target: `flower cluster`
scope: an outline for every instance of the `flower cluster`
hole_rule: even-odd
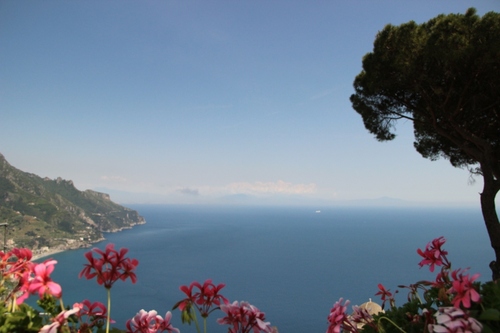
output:
[[[476,274],[471,277],[470,278],[468,274],[464,275],[462,270],[459,269],[452,272],[452,279],[453,277],[452,285],[447,291],[447,293],[453,296],[452,303],[455,308],[460,308],[460,305],[467,309],[471,307],[471,302],[480,302],[480,296],[474,287],[473,283],[479,276],[479,274]]]
[[[102,327],[107,317],[107,308],[103,303],[99,302],[95,302],[91,303],[89,300],[85,300],[80,303],[75,305],[81,309],[76,315],[80,324],[80,332],[87,332],[94,327]]]
[[[441,267],[441,271],[437,273],[435,281],[422,281],[409,286],[399,286],[410,290],[407,303],[400,307],[396,307],[394,294],[387,289],[382,284],[378,285],[379,291],[375,294],[381,297],[383,307],[387,301],[391,308],[387,311],[372,315],[355,307],[352,315],[348,316],[346,311],[348,300],[342,305],[342,298],[334,305],[328,317],[329,326],[326,333],[337,333],[341,331],[354,333],[365,332],[384,332],[391,327],[400,332],[417,332],[456,333],[460,332],[479,333],[485,326],[492,332],[500,326],[500,303],[497,298],[500,294],[500,288],[495,281],[482,285],[489,290],[480,295],[480,284],[476,281],[480,274],[468,275],[466,269],[451,270],[451,264],[447,257],[448,253],[442,248],[446,241],[444,237],[439,237],[428,243],[424,250],[418,249],[417,253],[423,258],[419,263],[420,267],[429,266],[429,270],[433,273],[436,267]],[[419,297],[418,290],[423,290],[423,299]]]
[[[128,252],[128,249],[122,248],[118,251],[114,249],[114,244],[110,243],[105,247],[105,251],[95,248],[84,254],[89,263],[84,265],[84,269],[80,272],[79,277],[85,276],[85,278],[90,279],[96,278],[98,284],[104,286],[107,291],[108,302],[107,306],[106,327],[106,333],[109,333],[110,321],[111,298],[110,291],[114,283],[119,280],[126,281],[129,277],[133,284],[138,280],[134,271],[139,263],[137,259],[132,259],[125,256]],[[93,256],[97,253],[97,257]]]
[[[8,305],[9,309],[14,310],[28,298],[30,294],[38,294],[41,300],[47,294],[59,298],[62,296],[62,290],[59,284],[55,283],[50,277],[51,274],[57,261],[49,259],[37,264],[31,262],[32,252],[28,249],[23,248],[17,249],[17,248],[5,253],[0,251],[0,271],[1,275],[0,286],[0,291],[4,296],[4,300]]]
[[[482,284],[477,281],[479,274],[469,275],[467,269],[452,270],[444,248],[445,238],[439,237],[428,243],[424,250],[418,249],[417,253],[423,258],[419,263],[420,267],[428,266],[432,273],[436,267],[441,267],[434,281],[421,281],[415,284],[400,287],[409,289],[408,302],[397,308],[393,292],[379,284],[377,295],[381,297],[382,306],[372,307],[375,303],[369,302],[362,306],[354,306],[352,314],[346,314],[350,301],[341,299],[334,304],[327,318],[327,333],[372,333],[377,332],[472,333],[500,331],[500,285],[495,281]],[[32,254],[29,249],[14,249],[8,253],[0,252],[0,313],[5,314],[0,316],[0,332],[27,331],[45,333],[75,332],[84,333],[103,332],[104,323],[108,333],[110,322],[110,289],[116,281],[130,279],[134,284],[137,279],[135,271],[139,261],[126,257],[127,249],[114,250],[114,244],[108,244],[104,251],[96,248],[84,254],[88,262],[79,275],[88,279],[96,278],[98,284],[104,286],[108,293],[108,305],[87,300],[73,304],[72,308],[64,308],[62,301],[62,287],[50,278],[57,262],[51,259],[38,263],[31,262]],[[277,333],[277,329],[267,322],[264,313],[248,302],[230,302],[220,293],[225,284],[215,284],[209,279],[202,284],[196,282],[179,287],[186,296],[173,307],[180,309],[182,321],[188,323],[195,322],[197,330],[201,333],[196,317],[197,311],[203,319],[205,333],[207,329],[206,321],[212,312],[219,310],[225,315],[215,321],[222,325],[229,325],[228,333]],[[154,310],[149,311],[141,310],[126,323],[126,333],[181,333],[171,322],[172,315],[169,310],[163,318]],[[31,293],[40,297],[38,303],[50,317],[46,318],[23,302]],[[390,307],[386,312],[383,307],[387,302]],[[60,307],[56,307],[56,300],[60,300]],[[423,298],[418,294],[423,290]]]
[[[54,318],[52,319],[52,323],[49,324],[42,327],[39,333],[55,333],[60,332],[60,328],[66,325],[69,317],[79,312],[81,309],[78,304],[75,304],[72,309],[68,310],[64,310],[60,313]]]
[[[64,331],[63,329],[71,323],[77,328],[78,333],[86,333],[93,332],[94,328],[101,329],[104,325],[104,321],[107,315],[106,307],[101,302],[95,302],[91,303],[89,300],[85,300],[80,303],[75,303],[72,308],[63,310],[52,318],[49,323],[45,325],[40,329],[39,333],[54,333]]]
[[[54,296],[54,297],[59,298],[62,296],[62,289],[60,285],[56,283],[51,280],[50,275],[54,269],[54,265],[58,262],[54,260],[47,260],[42,263],[34,265],[33,270],[35,277],[30,281],[28,291],[33,294],[38,292],[40,299],[47,293]]]
[[[246,302],[237,303],[237,301],[230,303],[220,292],[225,285],[223,284],[214,284],[211,279],[207,279],[203,284],[197,282],[193,282],[188,286],[184,285],[179,288],[187,297],[183,299],[174,305],[173,309],[179,308],[181,311],[181,318],[183,323],[188,323],[195,322],[198,333],[201,331],[197,321],[195,309],[198,311],[204,322],[204,332],[206,332],[206,319],[214,310],[220,310],[226,314],[226,316],[217,320],[218,324],[225,324],[230,325],[228,333],[247,333],[251,331],[255,333],[264,332],[275,332],[268,322],[265,322],[265,315],[254,306]]]
[[[158,333],[166,331],[170,333],[175,332],[179,333],[180,331],[172,326],[170,322],[172,316],[170,311],[167,312],[164,319],[154,310],[147,312],[143,309],[126,323],[127,333]]]
[[[327,318],[329,325],[326,333],[340,333],[343,327],[347,327],[352,326],[349,318],[347,314],[347,306],[351,303],[348,299],[343,305],[343,298],[340,298],[333,306]]]
[[[376,296],[380,296],[382,301],[382,308],[384,308],[386,300],[387,302],[388,300],[392,308],[395,304],[395,299],[393,294],[381,284],[378,284],[379,291],[374,295]]]
[[[428,330],[431,332],[482,332],[482,325],[476,319],[472,318],[469,314],[462,310],[458,308],[454,307],[441,307],[436,314],[436,324],[429,324]]]
[[[130,279],[134,284],[137,280],[135,269],[138,264],[137,260],[126,257],[127,249],[114,250],[114,244],[107,244],[104,250],[95,248],[84,254],[87,261],[79,276],[89,279],[95,279],[98,284],[104,286],[108,293],[108,305],[87,300],[75,304],[70,308],[64,307],[62,300],[62,287],[49,277],[55,268],[56,260],[48,259],[41,263],[32,263],[32,252],[27,249],[15,249],[6,253],[0,252],[0,313],[9,312],[9,316],[0,315],[0,332],[22,332],[26,331],[44,333],[84,333],[103,332],[104,324],[108,333],[111,321],[110,314],[110,290],[116,281]],[[206,319],[214,310],[221,310],[226,316],[217,320],[217,323],[230,325],[229,333],[264,333],[278,333],[265,319],[264,313],[260,311],[254,306],[246,302],[229,302],[220,292],[225,285],[213,283],[209,278],[202,284],[194,282],[187,286],[181,286],[180,290],[187,296],[173,307],[181,310],[183,319],[193,320],[197,323],[195,310],[199,312],[204,321],[204,332],[206,332]],[[154,310],[147,312],[141,309],[135,316],[126,322],[126,333],[181,333],[171,323],[172,314],[169,310],[163,318]],[[37,294],[41,299],[37,302],[45,312],[44,316],[23,302],[31,294]],[[56,304],[56,299],[60,300],[60,308]],[[113,332],[122,332],[114,328]]]
[[[225,317],[217,319],[218,324],[226,324],[230,326],[228,332],[231,333],[248,333],[252,331],[255,333],[264,332],[271,333],[276,332],[276,329],[272,327],[269,322],[265,322],[265,314],[255,307],[247,302],[241,301],[243,302],[233,301],[235,302],[221,305],[221,309],[226,315]]]
[[[191,283],[189,286],[184,285],[180,287],[180,290],[185,293],[187,297],[179,302],[174,307],[174,309],[178,307],[182,312],[190,311],[193,305],[195,306],[199,312],[202,318],[206,318],[210,313],[216,309],[223,303],[227,303],[228,301],[225,297],[219,294],[220,290],[226,285],[220,284],[217,285],[213,284],[211,279],[207,279],[202,285],[196,281]],[[196,287],[197,291],[194,290]]]
[[[346,331],[356,331],[356,329],[361,328],[365,326],[369,326],[375,329],[373,318],[373,313],[378,313],[377,309],[373,309],[368,305],[366,306],[368,307],[353,306],[353,312],[349,317],[349,321],[347,321],[345,327],[347,328]],[[379,305],[374,303],[370,301],[370,302],[364,304],[368,304]]]
[[[0,251],[0,311],[9,312],[10,316],[0,316],[0,326],[8,331],[17,331],[16,327],[24,332],[23,326],[28,325],[30,332],[39,329],[40,333],[72,332],[91,333],[95,328],[100,329],[106,319],[107,325],[106,329],[108,332],[111,320],[109,316],[109,299],[107,307],[99,302],[92,302],[85,300],[80,303],[75,303],[72,308],[65,308],[62,301],[62,287],[51,279],[51,274],[54,270],[57,260],[48,259],[40,263],[31,262],[32,253],[29,249],[17,248],[5,253]],[[125,280],[129,277],[134,283],[136,279],[134,269],[138,264],[138,260],[126,258],[127,249],[115,250],[113,244],[107,244],[105,251],[95,249],[85,254],[89,262],[80,275],[90,279],[96,277],[98,283],[105,286],[108,290],[118,279]],[[36,293],[39,297],[38,303],[50,318],[46,318],[23,302],[31,295]],[[76,325],[79,329],[69,330],[69,324]],[[93,252],[98,254],[102,257],[96,259],[92,256]],[[56,298],[60,303],[59,310],[56,304]]]
[[[110,289],[114,283],[120,279],[124,281],[129,277],[133,284],[137,279],[134,271],[138,264],[138,260],[125,257],[129,249],[123,248],[118,251],[114,250],[114,244],[110,243],[105,247],[105,251],[95,248],[85,254],[85,256],[89,263],[84,265],[84,269],[80,272],[79,277],[83,276],[88,279],[92,279],[96,276],[98,285],[104,285],[105,289]],[[98,254],[97,258],[94,258],[94,254]]]
[[[432,242],[428,243],[424,251],[417,249],[417,253],[424,258],[419,264],[420,268],[428,264],[430,272],[434,272],[435,266],[440,266],[444,265],[445,268],[448,268],[452,265],[448,262],[447,257],[448,252],[443,250],[442,247],[446,241],[444,237],[440,237],[433,240]]]

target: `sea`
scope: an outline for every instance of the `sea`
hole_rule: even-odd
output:
[[[407,297],[407,289],[397,286],[411,284],[421,280],[434,280],[436,272],[431,274],[427,267],[420,268],[417,248],[423,249],[432,239],[442,236],[447,240],[444,246],[453,268],[470,268],[470,274],[481,273],[480,281],[491,280],[488,264],[494,257],[479,208],[362,207],[265,207],[185,205],[128,205],[145,217],[147,223],[120,232],[105,234],[106,240],[94,245],[102,249],[110,242],[118,249],[127,248],[129,257],[138,259],[137,283],[132,284],[130,280],[116,282],[111,291],[111,316],[117,328],[125,329],[125,322],[140,310],[155,310],[163,317],[167,311],[172,311],[172,324],[183,332],[196,332],[195,325],[182,324],[179,310],[172,310],[173,305],[185,296],[178,288],[194,281],[204,282],[208,278],[216,284],[225,283],[220,293],[231,301],[248,301],[265,313],[266,319],[282,333],[325,332],[327,328],[327,317],[333,304],[341,298],[351,301],[351,305],[359,305],[371,299],[380,304],[380,299],[375,295],[379,282],[393,292],[399,290],[396,300],[401,305]],[[52,256],[58,262],[51,278],[63,287],[63,300],[67,306],[85,299],[106,303],[106,291],[93,280],[79,279],[78,275],[86,261],[84,254],[90,249],[80,249],[59,253]],[[222,317],[222,311],[214,311],[208,319],[208,332],[227,332],[227,328],[216,323],[216,319]]]

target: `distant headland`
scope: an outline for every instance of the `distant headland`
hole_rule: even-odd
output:
[[[78,191],[71,180],[42,178],[34,174],[24,172],[10,165],[2,154],[0,155],[0,248],[4,247],[8,250],[17,247],[25,247],[31,249],[35,258],[43,257],[54,253],[72,249],[89,247],[94,243],[104,240],[103,232],[115,232],[141,224],[146,223],[145,219],[136,211],[112,202],[108,194],[90,190]]]

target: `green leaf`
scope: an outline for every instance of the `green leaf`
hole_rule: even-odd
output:
[[[500,311],[496,309],[491,309],[492,308],[484,310],[479,317],[479,320],[491,320],[500,321]]]
[[[494,333],[496,332],[492,330],[489,326],[485,325],[483,325],[482,333]]]

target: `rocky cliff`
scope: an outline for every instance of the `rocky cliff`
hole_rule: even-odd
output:
[[[38,254],[52,250],[59,250],[89,246],[90,244],[103,239],[103,232],[114,232],[140,224],[146,223],[144,218],[139,215],[137,211],[121,206],[111,201],[109,195],[91,190],[79,191],[70,180],[42,178],[36,175],[19,170],[9,164],[1,153],[0,156],[0,223],[7,223],[7,226],[0,226],[0,232],[2,236],[7,232],[7,249],[14,247],[28,247]],[[3,236],[0,240],[3,246]]]

